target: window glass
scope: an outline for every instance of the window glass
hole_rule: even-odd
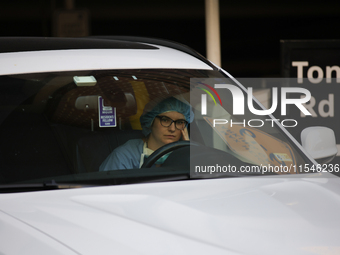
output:
[[[197,70],[115,70],[43,73],[7,76],[0,77],[0,180],[1,184],[53,180],[68,182],[115,184],[116,179],[132,178],[135,174],[140,180],[145,177],[142,172],[157,176],[179,169],[186,171],[188,166],[179,159],[178,161],[183,167],[174,166],[169,163],[163,173],[152,169],[132,171],[116,171],[112,173],[99,173],[99,166],[115,148],[132,139],[139,139],[143,136],[139,119],[143,113],[145,105],[156,100],[175,97],[191,103],[195,116],[194,120],[190,125],[190,140],[208,148],[232,155],[238,158],[240,162],[259,165],[266,162],[271,152],[277,164],[288,163],[301,164],[306,160],[289,140],[283,132],[269,122],[260,130],[255,128],[235,126],[228,129],[222,126],[213,127],[212,122],[214,118],[231,118],[242,122],[232,115],[232,97],[228,91],[220,93],[223,107],[208,102],[209,113],[205,116],[201,115],[200,97],[195,97],[194,89],[197,84],[190,83],[191,78],[207,79],[208,84],[214,78],[226,78],[217,71]],[[253,118],[249,112],[245,118]],[[278,151],[274,151],[279,147],[283,148]],[[263,115],[263,119],[270,118]]]

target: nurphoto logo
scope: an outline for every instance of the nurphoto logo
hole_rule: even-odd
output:
[[[281,95],[280,99],[281,103],[281,116],[287,116],[287,105],[294,105],[305,115],[312,115],[306,108],[303,104],[308,102],[311,98],[311,94],[308,90],[304,88],[294,87],[281,87],[280,93]],[[233,107],[233,115],[245,115],[245,108],[244,110],[245,103],[245,98],[243,93],[241,89],[235,85],[229,84],[215,84],[214,87],[207,84],[201,82],[200,84],[205,86],[211,90],[215,95],[218,99],[222,107],[222,102],[220,97],[216,89],[226,89],[230,91],[232,95]],[[249,111],[255,115],[261,116],[268,115],[272,114],[277,109],[278,103],[278,88],[273,86],[272,91],[272,104],[270,108],[261,110],[255,109],[253,102],[253,88],[248,86],[247,93],[247,104]],[[207,94],[211,97],[216,105],[216,101],[212,93],[210,93],[207,89],[200,87],[196,87],[202,90],[207,93],[201,95],[201,115],[207,115]],[[214,119],[213,122],[214,126],[221,124],[227,124],[229,121],[231,125],[236,124],[241,124],[246,125],[245,120],[242,122],[232,122],[232,120],[222,119]],[[248,126],[255,127],[260,127],[264,125],[264,121],[259,119],[252,119],[248,121]],[[297,121],[293,119],[286,119],[281,121],[281,124],[286,127],[294,127],[297,125]],[[287,98],[287,93],[295,93],[300,95],[303,94],[300,98]],[[271,121],[273,126],[273,122],[279,119],[266,119],[266,121]],[[289,125],[285,124],[287,121],[295,123],[293,125]],[[253,125],[256,121],[259,125]]]

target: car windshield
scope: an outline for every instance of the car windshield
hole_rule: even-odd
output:
[[[228,78],[218,71],[206,70],[161,69],[141,70],[98,70],[10,75],[0,77],[0,134],[1,138],[0,149],[0,184],[48,182],[52,180],[63,183],[108,184],[118,184],[136,182],[173,179],[188,176],[189,170],[204,173],[207,166],[232,166],[238,169],[242,166],[288,166],[290,171],[280,172],[290,174],[298,172],[297,167],[309,161],[284,132],[272,121],[265,121],[269,116],[255,116],[248,112],[241,118],[233,116],[232,96],[229,90],[219,91],[220,99],[223,104],[216,104],[209,95],[206,104],[207,114],[202,114],[202,95],[207,93],[202,89]],[[194,117],[188,128],[191,146],[184,146],[172,152],[164,162],[156,167],[147,167],[128,169],[108,169],[108,171],[99,171],[101,165],[116,148],[133,139],[144,139],[140,119],[148,103],[170,97],[190,103]],[[257,127],[247,125],[250,119],[263,120],[263,126]],[[267,174],[278,174],[268,170]],[[236,124],[230,126],[231,120]],[[184,124],[179,121],[176,126]],[[246,176],[253,173],[242,173]]]

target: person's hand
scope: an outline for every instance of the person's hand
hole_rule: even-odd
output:
[[[182,140],[184,140],[189,141],[189,137],[187,128],[183,129],[185,130],[181,130],[182,136]]]

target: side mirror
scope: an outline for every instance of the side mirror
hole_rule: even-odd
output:
[[[316,126],[314,127],[309,127],[302,130],[301,135],[301,139],[302,145],[309,155],[319,163],[327,163],[334,159],[337,154],[337,151],[335,135],[333,130],[326,127]]]

